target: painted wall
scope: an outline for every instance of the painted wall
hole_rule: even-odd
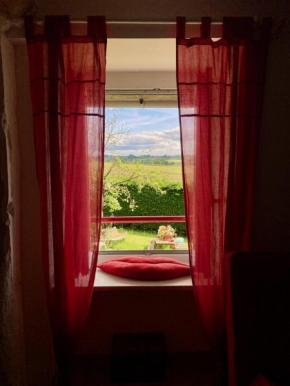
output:
[[[288,0],[260,0],[256,1],[248,0],[226,0],[222,1],[212,0],[149,0],[145,1],[137,0],[100,0],[96,1],[92,0],[62,0],[61,2],[57,0],[36,0],[35,2],[38,7],[38,16],[42,19],[45,15],[52,14],[68,14],[75,20],[85,20],[88,15],[104,14],[108,20],[143,20],[158,21],[175,20],[176,16],[185,16],[189,19],[196,20],[203,16],[210,16],[217,20],[225,16],[263,16],[288,17],[290,10],[290,4]]]
[[[269,49],[267,74],[261,132],[260,152],[258,168],[258,174],[256,196],[256,207],[254,227],[254,243],[257,250],[278,251],[290,251],[290,109],[290,78],[289,74],[290,62],[290,19],[287,24],[280,24],[274,31]]]
[[[25,350],[23,330],[22,299],[21,265],[20,250],[20,204],[18,136],[16,110],[16,87],[14,59],[14,48],[10,41],[1,32],[0,41],[1,60],[3,81],[1,84],[1,93],[2,101],[1,105],[2,123],[0,139],[1,147],[1,187],[0,191],[1,201],[1,225],[0,290],[0,324],[1,328],[0,341],[0,383],[18,385],[25,383]]]
[[[26,369],[28,385],[50,385],[54,368],[53,359],[53,355],[44,287],[44,282],[41,257],[41,235],[39,199],[36,173],[33,132],[32,127],[32,117],[29,86],[27,50],[25,45],[15,47],[16,61],[16,74],[18,95],[17,110],[19,133],[20,165],[20,172],[21,238],[22,284],[24,323],[26,354]]]
[[[9,364],[4,360],[12,343],[9,338],[9,328],[7,325],[7,312],[6,310],[10,300],[10,295],[8,290],[11,278],[10,272],[11,270],[11,253],[9,225],[7,224],[8,218],[7,210],[8,200],[8,182],[6,137],[3,129],[0,132],[0,248],[0,310],[1,310],[0,317],[0,321],[3,331],[7,336],[3,336],[1,340],[0,353],[0,382],[4,383],[10,375],[6,374],[10,371]],[[2,122],[4,116],[4,91],[2,65],[2,59],[0,62],[0,117]]]
[[[197,312],[192,290],[178,289],[173,289],[161,287],[156,290],[148,288],[149,289],[130,289],[126,288],[119,290],[114,289],[110,290],[98,290],[94,292],[91,308],[86,327],[83,334],[78,353],[109,355],[111,351],[113,335],[115,333],[125,333],[132,332],[136,333],[149,332],[162,332],[164,336],[167,353],[194,352],[209,350],[208,343]]]

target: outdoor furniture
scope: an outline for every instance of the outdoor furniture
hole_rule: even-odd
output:
[[[158,239],[151,239],[149,242],[148,246],[148,250],[161,249],[162,245],[170,245],[171,250],[172,249],[181,250],[187,250],[188,248],[188,247],[187,243],[183,243],[172,241],[167,241],[160,239],[156,238]]]
[[[151,239],[149,242],[148,246],[148,250],[154,250],[155,248],[156,240],[155,239]]]
[[[111,227],[113,228],[106,228],[101,230],[101,243],[104,243],[112,241],[120,241],[124,239],[127,235],[127,233],[126,231],[120,232],[119,231],[116,227]]]
[[[175,244],[176,244],[174,240],[172,241],[168,241],[157,238],[157,239],[155,243],[155,249],[162,249],[160,248],[164,245],[169,245],[171,249],[175,249]]]
[[[188,250],[188,246],[187,243],[181,242],[175,242],[175,249],[178,250]]]

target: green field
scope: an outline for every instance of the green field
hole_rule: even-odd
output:
[[[141,165],[143,169],[144,170],[153,171],[159,174],[161,178],[161,179],[165,179],[169,182],[180,183],[182,182],[182,166],[180,165]],[[105,175],[112,165],[112,163],[110,162],[105,162]],[[137,165],[128,163],[124,165],[123,164],[123,168],[125,166],[129,170],[136,167],[136,166]],[[115,173],[114,169],[110,175],[112,177],[116,177],[117,175],[117,169]]]

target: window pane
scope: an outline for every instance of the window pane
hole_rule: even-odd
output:
[[[184,208],[179,121],[178,108],[148,108],[106,108],[105,160],[103,204],[103,217],[147,216],[184,216]],[[162,244],[157,238],[158,227],[165,224],[149,223],[136,223],[129,224],[103,225],[103,244],[101,249],[126,250],[141,250],[148,249],[150,241],[156,239],[154,248],[169,249],[174,249],[178,247],[186,249],[185,223],[170,224],[176,228],[176,235],[172,239],[171,244]],[[174,242],[174,238],[183,239],[180,243]],[[105,235],[109,235],[108,241],[104,241],[106,239]]]
[[[178,108],[107,108],[106,113],[106,133],[104,187],[103,216],[149,216],[172,215],[184,215],[181,157],[180,146],[180,135],[178,121]]]

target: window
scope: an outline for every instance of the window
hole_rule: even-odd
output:
[[[184,217],[184,208],[180,146],[180,137],[177,107],[163,108],[146,108],[146,98],[139,98],[140,107],[124,107],[120,108],[108,107],[106,113],[105,162],[103,204],[103,223],[101,235],[101,250],[105,251],[128,250],[133,251],[140,250],[150,253],[156,250],[162,250],[174,251],[187,250],[187,244]]]
[[[161,252],[172,253],[183,250],[187,252],[184,212],[179,126],[175,74],[175,39],[109,39],[107,57],[105,162],[102,230],[100,250],[114,253],[118,251],[130,251],[148,253]]]

